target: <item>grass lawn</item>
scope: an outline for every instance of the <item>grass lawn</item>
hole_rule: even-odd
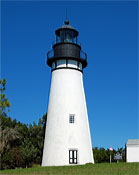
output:
[[[101,163],[97,164],[93,164],[95,165],[90,164],[84,165],[71,166],[51,167],[43,167],[37,166],[39,167],[21,169],[7,170],[2,170],[0,171],[0,175],[12,174],[19,175],[21,174],[26,175],[139,175],[139,163],[114,163],[110,164],[106,163]]]

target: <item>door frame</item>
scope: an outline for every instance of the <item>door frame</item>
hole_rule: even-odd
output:
[[[69,149],[69,164],[78,164],[78,149]],[[72,158],[71,155],[71,151],[72,153]],[[76,156],[75,157],[75,155],[76,155]],[[71,160],[72,160],[72,161],[71,162]]]

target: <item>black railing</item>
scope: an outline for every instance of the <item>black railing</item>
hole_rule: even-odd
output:
[[[53,58],[54,58],[58,57],[54,55],[54,50],[53,49],[49,51],[48,50],[47,56],[47,60],[49,60]],[[81,59],[85,61],[87,61],[87,57],[86,53],[81,50],[80,49],[80,54],[79,59]],[[66,57],[65,55],[63,56],[61,56],[61,58],[64,57]],[[67,55],[67,57],[70,57],[70,56]]]
[[[54,50],[49,50],[51,51],[48,51],[47,55],[47,59],[51,59],[54,58]]]
[[[81,50],[80,51],[80,58],[87,61],[87,54]]]

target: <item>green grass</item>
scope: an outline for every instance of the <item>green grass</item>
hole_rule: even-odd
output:
[[[56,175],[139,175],[139,163],[114,163],[110,164],[106,163],[99,163],[101,164],[96,164],[92,165],[92,164],[83,165],[71,166],[47,167],[39,167],[20,169],[8,170],[4,170],[0,171],[0,175],[12,174],[17,175]]]

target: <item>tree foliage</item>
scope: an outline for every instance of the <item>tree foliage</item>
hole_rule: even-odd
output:
[[[7,110],[11,105],[8,99],[7,97],[6,99],[6,96],[4,92],[5,90],[6,83],[6,79],[5,78],[2,80],[0,80],[0,115],[6,112],[6,108]]]
[[[13,145],[16,145],[16,141],[18,141],[20,139],[18,131],[15,129],[7,127],[7,129],[6,127],[3,131],[2,129],[1,136],[1,152],[3,153],[5,149],[7,151],[11,149],[12,146],[13,148]]]
[[[11,117],[8,117],[7,114],[11,105],[8,99],[5,94],[6,79],[2,79],[4,80],[0,80],[0,124],[1,128],[0,135],[0,153],[1,157],[0,162],[0,169],[7,169],[21,167],[28,167],[32,166],[33,163],[41,164],[42,155],[43,149],[43,143],[45,132],[45,128],[47,116],[47,114],[43,114],[42,120],[40,117],[38,124],[34,122],[28,126],[28,125],[22,123],[17,121],[16,119],[12,120]]]
[[[1,165],[1,169],[8,169],[20,167],[30,167],[34,164],[41,164],[43,148],[43,144],[45,132],[44,128],[45,128],[44,124],[45,124],[44,120],[46,120],[47,114],[45,114],[42,118],[42,120],[40,117],[38,124],[34,122],[28,126],[28,125],[20,123],[15,120],[13,120],[5,115],[2,117],[1,126],[1,138],[0,136],[1,147],[0,151],[1,157],[0,161]]]
[[[93,147],[93,152],[95,163],[110,162],[110,155],[111,153],[112,162],[115,162],[114,157],[114,153],[115,155],[118,151],[121,155],[122,153],[122,160],[120,161],[124,162],[125,160],[125,148],[119,148],[118,150],[114,150],[114,148],[112,152],[108,149],[101,148],[95,147],[94,149]]]

